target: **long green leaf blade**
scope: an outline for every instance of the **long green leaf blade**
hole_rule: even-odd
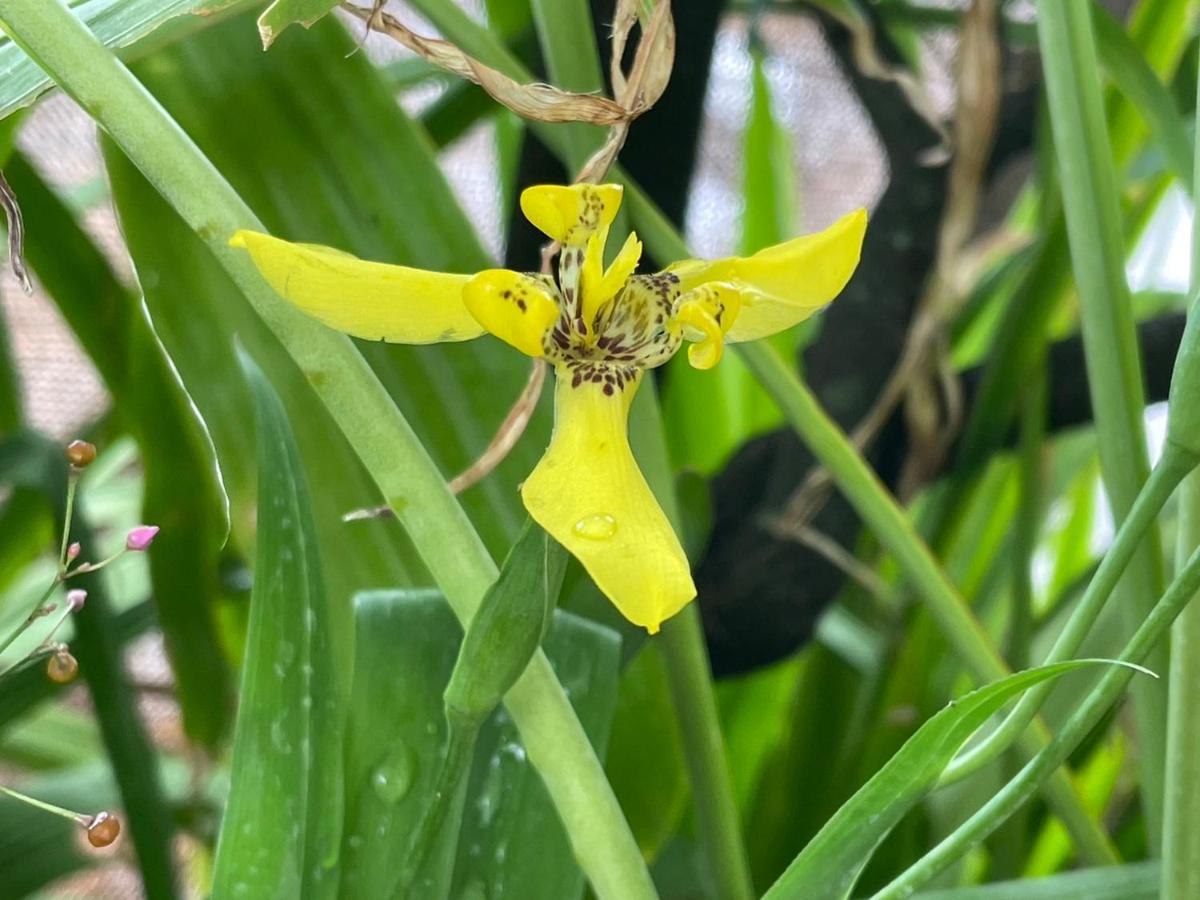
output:
[[[259,467],[258,546],[240,703],[236,727],[230,796],[218,843],[213,892],[216,897],[281,897],[316,896],[315,887],[329,884],[341,827],[341,732],[344,724],[339,672],[335,666],[330,637],[331,606],[326,602],[311,508],[295,444],[282,404],[259,368],[246,357],[242,361],[255,399],[259,434]]]

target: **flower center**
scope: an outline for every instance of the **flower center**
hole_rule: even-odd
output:
[[[611,394],[635,379],[638,371],[662,365],[674,355],[682,341],[681,329],[673,322],[673,309],[680,292],[678,276],[667,272],[629,277],[613,298],[602,305],[588,322],[579,285],[563,284],[563,274],[560,270],[560,316],[543,341],[546,359],[569,372],[574,386],[590,382],[604,385],[605,393]]]

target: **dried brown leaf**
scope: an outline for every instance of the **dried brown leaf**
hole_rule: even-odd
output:
[[[472,58],[451,42],[417,35],[388,13],[378,13],[350,4],[342,4],[344,8],[373,28],[390,36],[426,60],[443,69],[478,84],[499,103],[526,118],[552,123],[583,122],[606,126],[625,121],[627,112],[615,101],[598,95],[567,92],[546,84],[520,84],[499,71]]]

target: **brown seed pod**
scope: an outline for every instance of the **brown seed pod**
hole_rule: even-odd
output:
[[[78,672],[78,662],[68,650],[62,649],[54,653],[47,662],[46,674],[52,681],[62,684],[68,683],[74,679]]]
[[[65,456],[69,463],[76,468],[85,468],[95,460],[97,453],[96,447],[91,443],[80,440],[74,440],[66,447]]]
[[[109,846],[118,838],[120,831],[120,820],[105,810],[93,816],[86,829],[88,842],[94,847],[101,848]]]

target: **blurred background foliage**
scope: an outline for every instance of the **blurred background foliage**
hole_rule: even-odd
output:
[[[206,248],[125,158],[7,39],[0,49],[0,165],[23,205],[34,297],[4,277],[0,375],[0,629],[15,625],[50,578],[66,473],[58,445],[79,435],[103,448],[82,482],[77,534],[98,558],[139,520],[163,527],[150,553],[106,570],[68,640],[81,661],[82,685],[64,688],[26,671],[0,681],[0,778],[73,809],[121,808],[129,835],[115,851],[83,850],[69,824],[0,799],[0,896],[201,896],[208,890],[229,778],[236,684],[273,652],[247,636],[265,477],[289,466],[311,487],[311,529],[271,537],[272,545],[319,554],[323,584],[312,598],[330,645],[313,651],[328,663],[312,693],[271,698],[268,670],[239,713],[272,742],[272,708],[341,707],[339,731],[322,734],[346,779],[324,814],[345,819],[340,896],[385,896],[390,834],[410,829],[431,782],[443,688],[459,635],[419,558],[394,520],[342,522],[342,514],[381,502],[368,475],[301,374]],[[836,421],[860,442],[880,477],[903,501],[973,611],[1016,667],[1042,657],[1113,535],[1103,490],[1031,3],[1002,2],[993,21],[974,33],[963,3],[907,0],[698,0],[677,6],[677,69],[663,100],[634,125],[619,161],[703,256],[752,252],[867,204],[872,210],[863,266],[825,315],[776,341]],[[837,809],[935,712],[975,683],[888,557],[737,357],[703,373],[676,359],[656,377],[717,686],[722,729],[754,883],[764,891]],[[464,273],[494,264],[536,270],[539,238],[514,209],[521,186],[570,178],[536,132],[485,96],[339,16],[287,32],[264,54],[254,20],[264,4],[239,0],[74,0],[69,5],[123,58],[274,234],[393,262]],[[1195,3],[1177,0],[1094,4],[1154,456],[1161,439],[1161,407],[1184,322],[1196,74]],[[683,747],[660,648],[621,622],[573,563],[548,649],[610,777],[663,898],[717,895],[698,847]],[[560,826],[503,712],[480,741],[454,879],[456,897],[569,897],[585,890]],[[467,345],[359,347],[448,478],[481,454],[528,374],[517,357],[489,337]],[[1153,850],[1139,801],[1139,741],[1123,708],[1070,760],[1087,805],[1130,864]],[[1081,862],[1072,839],[1039,799],[942,877],[939,887],[1058,874]],[[1006,757],[972,780],[932,794],[903,818],[871,860],[858,889],[878,889],[964,820],[1016,767]],[[524,520],[516,488],[548,440],[551,407],[544,397],[523,439],[496,472],[461,497],[493,557],[502,558]],[[466,4],[529,70],[548,78],[546,33],[526,0]],[[275,450],[257,445],[254,396],[232,339],[260,365],[292,432]],[[571,4],[582,39],[605,49],[611,3]],[[1119,616],[1105,612],[1083,655],[1113,655],[1127,633]],[[1043,713],[1052,731],[1078,703],[1088,683],[1066,679]],[[1155,873],[1132,863],[1111,875],[1127,897],[1153,896]],[[261,627],[290,647],[297,608],[276,602]],[[1083,872],[1045,896],[1102,896]],[[1163,546],[1172,547],[1173,511],[1162,515]]]

